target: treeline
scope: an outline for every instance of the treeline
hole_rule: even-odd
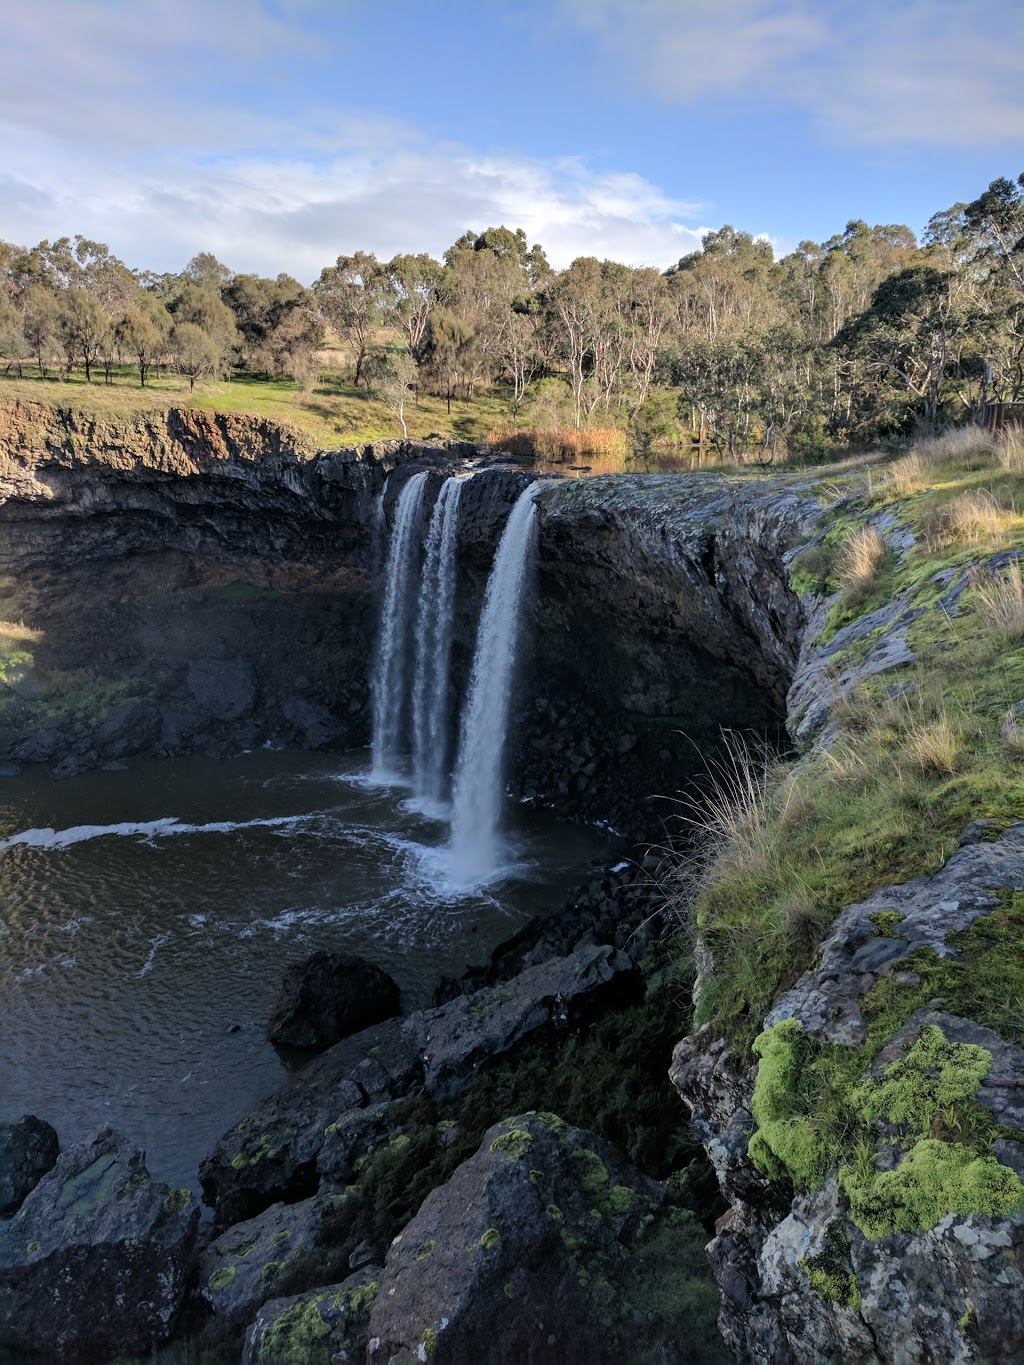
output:
[[[851,444],[969,420],[984,402],[1024,400],[1024,178],[995,180],[978,198],[935,214],[920,243],[908,226],[853,223],[824,243],[805,242],[777,261],[768,243],[728,226],[704,236],[702,247],[665,272],[582,257],[560,272],[551,268],[541,247],[505,227],[465,233],[438,261],[427,255],[400,255],[385,263],[365,252],[339,257],[308,290],[286,274],[272,279],[233,273],[207,252],[194,258],[180,275],[157,275],[130,270],[103,245],[78,237],[26,248],[0,244],[0,359],[9,373],[83,366],[88,380],[131,362],[143,385],[154,367],[170,366],[192,383],[236,368],[315,384],[326,334],[333,333],[351,358],[351,379],[388,403],[404,426],[405,404],[419,391],[470,401],[496,385],[506,394],[511,425],[627,426],[641,444],[688,434],[727,456],[817,455],[834,444]]]

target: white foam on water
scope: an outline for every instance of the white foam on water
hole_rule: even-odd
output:
[[[81,843],[105,837],[133,837],[147,840],[165,837],[217,833],[232,833],[251,828],[283,829],[297,826],[324,818],[321,812],[287,816],[258,818],[246,821],[222,821],[199,824],[184,822],[177,817],[167,817],[147,822],[124,822],[106,825],[82,825],[56,830],[51,827],[29,829],[0,841],[0,851],[20,846],[46,850],[59,850]]]

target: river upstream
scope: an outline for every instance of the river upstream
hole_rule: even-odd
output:
[[[0,1119],[33,1112],[57,1128],[64,1149],[108,1121],[145,1149],[155,1178],[198,1190],[196,1165],[224,1130],[283,1079],[287,1063],[265,1039],[264,1028],[287,964],[325,946],[363,954],[392,974],[402,989],[403,1010],[428,1006],[437,980],[479,962],[531,915],[561,902],[571,887],[616,859],[620,845],[600,834],[524,810],[509,813],[507,868],[482,892],[455,888],[447,878],[447,825],[418,814],[397,791],[368,784],[369,756],[258,751],[225,762],[199,757],[155,762],[128,771],[91,773],[62,782],[31,773],[0,780],[0,1001],[4,1043],[0,1053]]]

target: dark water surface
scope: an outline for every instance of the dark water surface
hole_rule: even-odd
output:
[[[150,763],[126,772],[88,774],[59,783],[36,773],[0,780],[0,1120],[31,1111],[55,1125],[64,1148],[107,1121],[145,1148],[151,1173],[171,1184],[197,1188],[196,1165],[224,1130],[285,1078],[285,1066],[263,1034],[286,964],[324,946],[364,954],[390,972],[401,986],[405,1011],[428,1004],[437,979],[480,961],[530,915],[560,902],[571,887],[616,859],[621,843],[536,813],[512,812],[510,868],[487,892],[454,891],[445,884],[445,826],[405,807],[400,794],[367,786],[368,754],[330,755],[260,751],[222,762],[199,757]]]

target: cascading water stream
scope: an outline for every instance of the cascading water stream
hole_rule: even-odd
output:
[[[459,752],[455,772],[450,846],[451,875],[456,883],[470,885],[485,879],[499,867],[501,850],[498,833],[503,795],[503,760],[525,592],[533,563],[536,538],[536,510],[534,502],[541,485],[534,482],[523,491],[509,515],[488,581],[478,633],[468,697],[463,714]]]
[[[407,692],[411,594],[410,589],[418,547],[417,532],[428,473],[424,470],[409,478],[398,497],[386,569],[386,583],[377,648],[371,683],[373,720],[372,753],[372,777],[380,781],[394,780],[400,767]]]
[[[413,778],[415,795],[432,806],[444,801],[447,776],[448,742],[449,673],[454,624],[456,584],[456,561],[459,503],[465,477],[449,477],[443,485],[433,510],[426,547],[415,633],[416,652],[413,691]]]

